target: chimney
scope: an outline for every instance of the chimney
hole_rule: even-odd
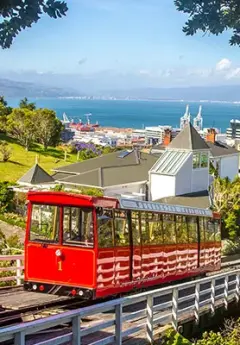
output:
[[[164,133],[165,132],[164,136],[163,143],[164,146],[168,146],[172,140],[172,131],[169,129],[165,129]]]
[[[214,128],[210,128],[209,130],[208,128],[208,132],[206,137],[206,141],[209,142],[215,143],[216,135],[216,130]]]

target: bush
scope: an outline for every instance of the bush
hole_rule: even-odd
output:
[[[224,241],[224,243],[222,249],[222,254],[227,256],[229,255],[240,254],[240,241],[239,239],[236,241],[228,240]]]
[[[12,211],[13,207],[13,204],[14,194],[13,190],[9,188],[11,185],[9,182],[5,181],[4,182],[0,182],[0,212],[4,213],[2,212]]]
[[[2,141],[1,143],[0,141],[0,151],[2,156],[2,160],[3,162],[7,162],[10,158],[12,153],[12,151],[9,147],[9,146],[6,141]]]
[[[172,329],[168,331],[167,330],[163,344],[166,345],[192,345],[192,343],[188,340],[186,339],[178,333]]]
[[[14,213],[3,213],[5,214],[0,214],[0,220],[1,220],[11,225],[17,226],[22,228],[25,229],[26,225],[26,219],[23,217]]]

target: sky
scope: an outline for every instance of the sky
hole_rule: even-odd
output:
[[[163,87],[215,85],[236,84],[240,83],[240,48],[229,46],[230,31],[217,37],[213,36],[204,36],[200,33],[193,37],[185,36],[181,29],[187,17],[183,14],[177,11],[172,0],[67,0],[69,9],[66,18],[55,20],[45,16],[36,24],[20,33],[9,50],[0,50],[0,77],[24,81],[40,82],[51,85],[71,87],[82,90],[89,89],[96,90],[144,87]]]

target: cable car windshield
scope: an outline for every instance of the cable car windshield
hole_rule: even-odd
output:
[[[58,206],[42,205],[33,204],[32,209],[30,235],[30,241],[35,241],[53,243],[60,243],[60,231],[63,230],[63,245],[71,245],[89,247],[93,247],[93,241],[94,237],[93,232],[92,209],[73,207],[63,207],[62,216],[60,218],[60,211],[61,207]],[[59,225],[62,217],[62,226]]]
[[[32,207],[31,223],[30,234],[30,241],[41,241],[53,243],[57,243],[59,240],[59,231],[60,209],[58,206],[42,205],[38,205],[34,204]]]

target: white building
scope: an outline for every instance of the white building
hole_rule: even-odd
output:
[[[209,158],[210,150],[206,142],[201,137],[189,122],[176,138],[167,146],[166,150],[149,172],[149,187],[151,200],[157,200],[162,198],[187,194],[203,191],[207,191],[209,187]]]

